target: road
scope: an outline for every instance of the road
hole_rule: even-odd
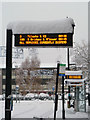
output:
[[[35,120],[36,120],[40,118],[48,118],[45,120],[48,120],[50,118],[51,118],[50,120],[52,120],[54,111],[54,102],[49,100],[43,101],[37,100],[33,101],[33,100],[31,101],[20,101],[20,102],[19,104],[19,100],[17,104],[14,100],[14,108],[12,112],[12,117],[13,119],[11,120],[20,120],[20,119],[24,120],[24,119],[26,120],[28,120],[29,117],[29,119],[31,118],[35,118]],[[69,119],[65,119],[68,120],[87,120],[88,116],[88,108],[87,106],[87,110],[86,114],[85,112],[75,112],[73,108],[68,109],[67,106],[66,101],[65,104],[65,117]],[[62,104],[61,100],[59,100],[58,107],[57,116],[55,116],[59,119],[57,120],[63,120],[59,118],[62,118]],[[5,115],[4,108],[5,110],[5,105],[4,101],[2,102],[0,102],[0,110],[1,108],[0,112],[1,110],[0,114],[0,118],[4,118],[4,113]],[[15,119],[15,118],[19,118],[19,119]],[[21,118],[25,118],[23,119]],[[46,119],[42,119],[44,120]]]

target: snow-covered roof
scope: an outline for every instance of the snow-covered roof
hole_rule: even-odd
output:
[[[73,30],[73,26],[75,26],[75,24],[72,18],[64,18],[66,19],[51,21],[20,21],[12,22],[7,25],[7,29],[12,29],[14,35],[15,34],[22,34],[37,33],[73,33],[74,29]]]
[[[65,71],[65,75],[82,75],[82,71],[81,70],[79,71]]]
[[[68,84],[68,86],[83,86],[83,84]]]
[[[65,79],[65,82],[67,82],[67,85],[70,86],[75,86],[73,85],[78,86],[84,85],[84,82],[88,80],[87,77],[83,79]],[[73,83],[73,84],[72,85],[72,83]]]
[[[65,79],[65,81],[72,83],[73,82],[74,83],[83,82],[87,80],[87,78],[83,78],[85,79]]]
[[[41,63],[40,66],[40,68],[57,68],[57,64],[55,63],[50,63],[52,64],[48,63]]]

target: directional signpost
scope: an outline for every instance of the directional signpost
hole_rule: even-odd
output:
[[[59,72],[59,76],[65,76],[65,72],[66,64],[61,64],[59,65],[60,67]]]
[[[54,116],[54,120],[56,120],[56,114],[58,103],[58,76],[62,76],[62,118],[65,119],[65,115],[64,102],[64,80],[65,72],[66,64],[63,64],[57,63],[57,71],[56,84],[55,98],[55,105]]]
[[[62,119],[65,119],[65,114],[64,101],[64,80],[65,72],[66,64],[60,64],[59,76],[62,76]]]

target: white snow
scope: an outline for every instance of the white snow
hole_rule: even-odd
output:
[[[40,101],[42,100],[34,100],[30,101],[21,101],[17,103],[14,100],[14,110],[12,112],[12,118],[31,118],[35,117],[42,118],[40,117],[45,118],[53,118],[54,112],[54,101],[52,100]],[[66,118],[88,118],[88,106],[87,104],[86,113],[84,112],[75,112],[73,108],[68,109],[67,106],[67,101],[65,101],[65,108]],[[3,118],[4,118],[5,113],[4,108],[5,110],[5,103],[4,101],[0,101],[0,119]],[[61,118],[62,116],[62,102],[60,99],[58,102],[58,105],[57,118]]]
[[[12,98],[16,98],[16,94],[11,95],[14,97]]]
[[[33,93],[29,93],[25,95],[27,96],[25,97],[32,97],[33,99],[34,95]]]
[[[0,95],[0,100],[2,100],[3,96],[4,95]]]
[[[81,70],[79,71],[65,71],[65,75],[82,75],[82,71]]]
[[[24,34],[28,33],[26,34],[33,33],[73,33],[73,27],[71,26],[75,25],[75,24],[72,18],[64,18],[66,19],[51,21],[22,21],[12,22],[7,25],[7,29],[12,29],[14,35],[15,34]]]
[[[40,97],[49,97],[49,95],[44,93],[40,93],[39,96]]]
[[[71,82],[75,83],[74,82],[76,83],[77,82],[82,82],[82,83],[87,79],[65,79],[65,81]]]

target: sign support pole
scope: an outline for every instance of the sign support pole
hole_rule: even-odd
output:
[[[58,103],[58,93],[57,95],[58,87],[58,82],[59,70],[59,63],[57,63],[57,74],[56,81],[56,85],[55,98],[55,102],[54,115],[54,120],[56,120],[56,114]]]
[[[62,119],[65,119],[65,114],[64,101],[64,76],[62,76]]]
[[[62,76],[62,119],[65,119],[65,115],[64,102],[64,82],[65,70],[66,64],[60,64],[60,67],[59,76]]]
[[[69,65],[69,48],[67,48],[68,52],[67,50],[68,54],[67,52],[68,56],[68,70],[70,70]],[[70,86],[68,86],[68,92],[70,95]],[[69,98],[69,107],[70,105],[70,96]]]
[[[6,40],[7,38],[6,49],[6,82],[5,95],[5,120],[11,120],[11,111],[10,106],[11,96],[10,98],[11,94],[11,83],[12,69],[12,30],[8,30],[7,28],[7,36]]]

